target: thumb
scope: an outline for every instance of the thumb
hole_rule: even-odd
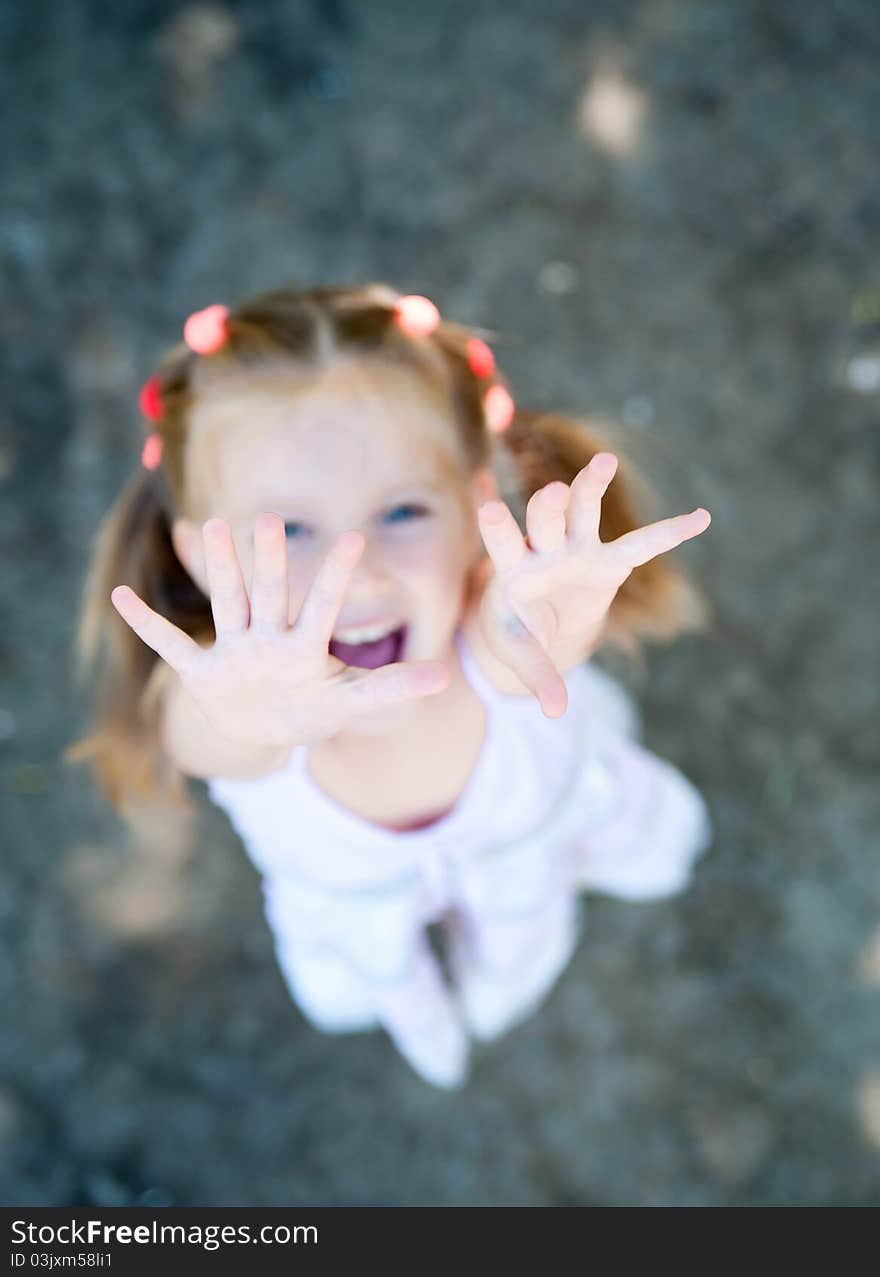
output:
[[[511,613],[505,619],[500,632],[496,632],[496,655],[513,671],[523,684],[538,700],[546,717],[553,718],[560,717],[567,709],[567,689],[564,681],[552,660],[542,645],[519,618]]]

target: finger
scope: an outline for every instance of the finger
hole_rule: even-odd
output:
[[[614,454],[607,452],[597,452],[573,480],[571,486],[571,498],[567,515],[569,535],[577,541],[598,539],[602,500],[618,468],[618,459]]]
[[[547,597],[538,597],[517,603],[516,612],[528,631],[538,642],[545,651],[548,653],[558,630],[558,615]]]
[[[303,604],[296,625],[297,631],[327,650],[353,569],[364,549],[365,542],[362,532],[351,529],[342,534],[332,546],[314,579]]]
[[[489,555],[497,572],[504,572],[516,566],[527,552],[523,536],[507,505],[502,501],[495,500],[486,503],[478,509],[478,519],[480,532]]]
[[[257,518],[254,528],[254,567],[250,601],[250,625],[269,631],[283,631],[288,628],[289,590],[287,550],[283,520],[277,513],[264,512]]]
[[[202,530],[211,606],[217,638],[247,630],[250,612],[248,599],[240,564],[229,525],[223,519],[211,518],[204,524]]]
[[[622,535],[606,545],[605,549],[632,567],[638,566],[671,549],[706,530],[711,521],[711,515],[703,508],[698,508],[692,512],[656,522]]]
[[[529,500],[526,510],[526,525],[529,544],[533,550],[543,553],[554,553],[564,548],[566,535],[566,509],[569,503],[570,491],[568,485],[560,481],[554,481],[535,492]]]
[[[174,670],[181,675],[186,674],[200,657],[202,650],[192,638],[151,608],[129,586],[116,586],[110,596],[113,605],[118,613],[136,634]]]
[[[344,699],[345,713],[350,716],[356,716],[384,706],[439,693],[449,687],[451,676],[448,666],[439,661],[396,662],[369,672],[349,670],[347,679],[339,685]]]
[[[567,706],[567,688],[559,672],[544,648],[516,616],[510,618],[499,655],[525,686],[538,700],[545,715],[550,718],[561,717]]]

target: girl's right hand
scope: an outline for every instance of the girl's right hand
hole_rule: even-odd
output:
[[[215,517],[203,525],[203,538],[216,640],[211,648],[201,648],[191,637],[147,605],[129,586],[117,586],[111,593],[112,604],[130,628],[178,674],[183,685],[221,735],[238,743],[261,746],[295,746],[333,737],[350,720],[380,707],[440,692],[449,685],[450,671],[441,661],[399,662],[373,670],[350,667],[329,653],[329,644],[352,570],[364,549],[363,534],[353,530],[339,535],[316,574],[294,625],[290,625],[287,551],[283,522],[277,514],[265,513],[258,518],[254,534],[254,576],[249,600],[229,524]]]

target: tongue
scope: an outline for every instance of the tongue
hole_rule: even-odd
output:
[[[331,640],[329,647],[330,654],[350,666],[372,669],[394,662],[397,658],[403,631],[397,630],[376,641],[355,644]]]

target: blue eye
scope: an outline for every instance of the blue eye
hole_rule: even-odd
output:
[[[395,507],[384,516],[384,521],[387,523],[397,524],[409,521],[413,519],[425,516],[428,512],[423,506],[405,503]]]
[[[287,539],[300,538],[307,534],[308,530],[304,524],[294,521],[285,521],[285,535]]]

